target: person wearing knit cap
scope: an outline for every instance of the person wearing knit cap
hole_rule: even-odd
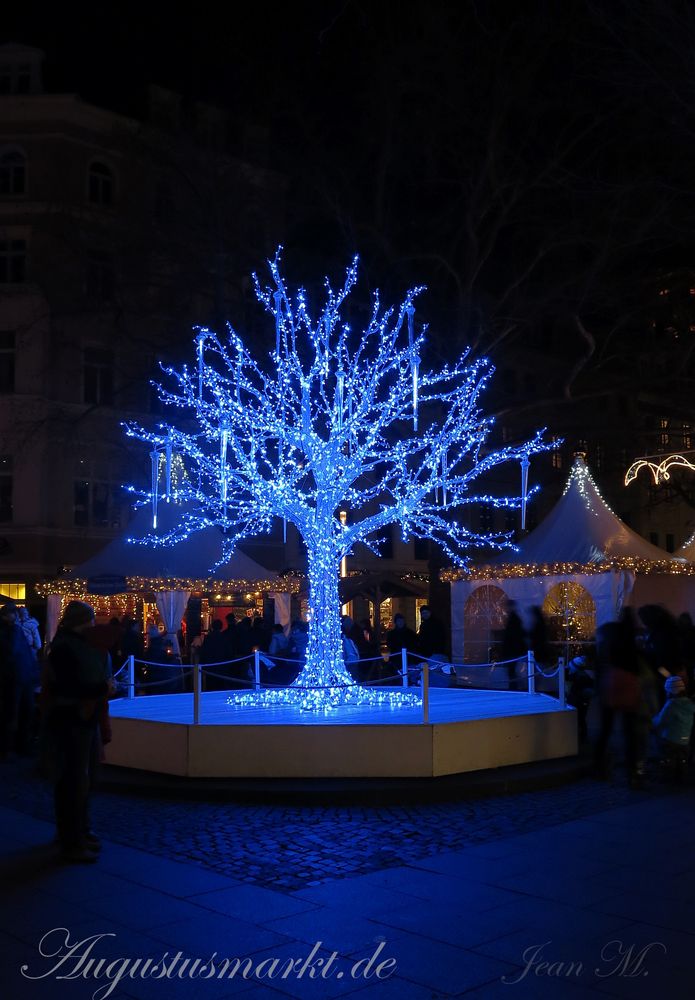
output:
[[[54,800],[58,840],[65,862],[86,863],[95,861],[100,844],[98,838],[89,830],[88,807],[89,794],[98,757],[97,728],[100,710],[110,691],[108,658],[88,643],[84,634],[95,625],[94,609],[84,601],[70,601],[66,607],[51,647],[44,679],[44,700],[46,743],[53,755]]]
[[[66,606],[59,624],[59,628],[70,630],[74,630],[81,626],[92,626],[95,622],[95,613],[92,607],[86,602],[79,600],[72,600]]]
[[[689,752],[695,716],[695,704],[687,696],[686,684],[679,675],[671,675],[666,680],[664,687],[666,696],[666,700],[661,710],[652,720],[659,742],[660,755],[664,766],[669,769],[676,768],[679,775],[684,775]]]

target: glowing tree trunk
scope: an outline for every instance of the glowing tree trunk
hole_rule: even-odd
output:
[[[334,702],[342,697],[345,687],[354,683],[344,665],[340,617],[340,602],[338,586],[338,563],[327,545],[328,551],[309,548],[308,557],[309,604],[310,609],[309,636],[306,664],[296,682],[298,687],[321,687],[314,700],[326,702]],[[312,699],[307,691],[307,701]],[[335,688],[334,692],[329,691],[331,687]]]

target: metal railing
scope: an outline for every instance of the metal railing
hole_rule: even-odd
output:
[[[130,655],[114,676],[118,688],[125,691],[126,700],[135,698],[138,690],[155,689],[192,676],[193,724],[200,724],[203,678],[207,676],[221,680],[235,689],[264,690],[291,687],[295,690],[320,690],[324,687],[331,688],[376,687],[397,682],[404,688],[420,688],[422,695],[422,723],[428,723],[429,717],[430,670],[447,667],[449,677],[456,676],[457,669],[485,669],[522,663],[523,657],[477,664],[454,664],[432,660],[436,665],[432,668],[431,659],[403,648],[400,652],[399,669],[385,677],[346,684],[301,686],[296,684],[296,679],[281,685],[261,683],[261,666],[269,665],[269,670],[281,663],[293,664],[301,672],[304,661],[268,655],[255,650],[252,654],[216,663],[202,664],[196,660],[190,667],[142,660]],[[536,663],[533,651],[528,651],[525,661],[527,672],[527,692],[536,695],[536,678],[558,678],[558,700],[561,707],[566,708],[565,662],[563,657],[559,657],[557,666],[551,671],[544,670]],[[136,679],[136,662],[146,667],[164,668],[177,674],[156,680]],[[214,671],[212,667],[228,668],[241,663],[248,663],[248,679]],[[347,662],[346,668],[372,663],[388,663],[388,657],[378,656]],[[124,681],[117,681],[124,674],[128,678]],[[414,657],[419,662],[412,664]]]

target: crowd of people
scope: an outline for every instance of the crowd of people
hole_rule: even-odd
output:
[[[406,663],[411,679],[417,680],[423,661],[428,661],[432,673],[431,678],[434,683],[453,683],[455,675],[448,661],[448,642],[447,631],[440,619],[432,615],[429,606],[425,605],[420,608],[420,626],[417,633],[407,626],[404,615],[398,612],[394,615],[392,628],[385,631],[385,651],[376,638],[370,619],[363,619],[356,623],[347,615],[342,615],[341,622],[344,661],[348,670],[355,681],[362,683],[395,683],[401,681],[403,665],[403,649],[406,653]]]
[[[607,778],[614,772],[610,744],[617,719],[621,718],[624,740],[624,754],[629,783],[636,789],[644,784],[651,734],[655,734],[662,770],[674,776],[683,776],[693,755],[695,699],[695,626],[690,615],[684,612],[677,619],[660,605],[645,605],[636,612],[626,607],[618,620],[602,624],[596,631],[595,640],[567,664],[568,704],[576,709],[580,744],[589,741],[589,709],[595,704],[597,716],[597,735],[594,750],[595,771],[598,777]],[[507,618],[501,641],[500,659],[507,669],[510,689],[520,689],[519,666],[532,650],[535,663],[541,667],[552,666],[553,656],[548,638],[548,630],[539,606],[530,609],[528,627],[524,627],[516,603],[508,601]]]
[[[683,777],[690,756],[693,737],[695,649],[695,628],[689,614],[683,614],[677,620],[659,605],[648,605],[640,608],[636,617],[631,608],[624,609],[619,620],[602,624],[597,630],[595,653],[595,688],[600,710],[600,727],[595,749],[596,770],[599,777],[611,777],[612,763],[609,749],[612,732],[617,718],[622,717],[626,766],[631,787],[640,787],[644,784],[651,731],[656,733],[662,770],[679,777]],[[588,703],[585,695],[578,715],[585,720]],[[584,672],[590,672],[585,664],[581,666]]]
[[[507,670],[510,690],[520,690],[524,683],[520,675],[520,663],[526,661],[528,652],[533,652],[535,662],[542,666],[548,664],[551,657],[546,624],[541,608],[533,605],[530,610],[530,625],[525,628],[515,602],[510,600],[507,604],[507,618],[502,635],[501,650],[501,659]]]
[[[95,860],[101,845],[89,822],[89,801],[104,747],[111,738],[108,703],[114,692],[112,661],[130,655],[148,660],[169,655],[165,637],[155,628],[146,645],[139,625],[130,618],[97,626],[93,608],[82,600],[67,603],[47,656],[40,660],[42,646],[37,623],[26,610],[9,601],[0,606],[0,755],[29,753],[37,739],[43,771],[53,781],[57,843],[66,862],[87,863]],[[598,734],[593,751],[597,778],[612,776],[611,739],[617,718],[622,718],[625,763],[631,787],[643,786],[651,733],[655,739],[663,775],[683,779],[693,756],[695,709],[695,626],[687,613],[677,620],[661,607],[649,604],[635,613],[627,607],[618,620],[600,625],[592,652],[575,657],[568,666],[569,701],[577,710],[580,739],[588,738],[587,714],[594,699],[598,710]],[[263,683],[291,684],[306,659],[308,624],[296,619],[287,632],[277,624],[268,631],[259,615],[238,620],[230,613],[225,624],[215,619],[199,648],[200,661],[208,670],[208,688],[233,686],[234,679],[248,686],[251,654],[262,650]],[[346,614],[341,621],[344,660],[355,681],[399,681],[404,652],[418,664],[427,660],[434,669],[447,657],[445,626],[424,606],[417,634],[398,613],[385,636],[388,653],[381,651],[369,619],[356,623]],[[515,607],[510,604],[504,650],[514,662],[532,648],[538,662],[547,662],[550,654],[540,609],[535,609],[525,630]]]

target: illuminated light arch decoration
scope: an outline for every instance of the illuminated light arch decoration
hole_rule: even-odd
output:
[[[588,641],[594,636],[596,629],[596,604],[587,589],[576,581],[561,581],[551,587],[545,597],[542,607],[543,615],[547,619],[552,640],[565,642]]]
[[[467,638],[466,649],[470,662],[488,662],[490,649],[495,640],[499,638],[505,624],[507,616],[508,596],[501,587],[490,584],[485,584],[473,590],[467,599],[464,608],[464,627]]]
[[[480,410],[479,400],[494,371],[488,359],[471,360],[467,352],[455,363],[438,371],[422,370],[424,331],[415,329],[414,302],[421,289],[411,289],[400,307],[383,309],[375,293],[365,329],[354,333],[342,310],[357,281],[357,259],[348,267],[343,285],[336,290],[326,280],[324,308],[313,318],[304,289],[291,292],[280,272],[279,252],[269,264],[271,284],[265,287],[255,278],[256,295],[274,322],[274,348],[265,359],[256,359],[231,327],[224,338],[209,330],[197,331],[195,366],[164,370],[172,388],[158,387],[164,405],[185,412],[180,424],[162,424],[154,430],[130,423],[125,431],[157,451],[168,447],[183,457],[188,476],[175,497],[187,510],[179,526],[166,535],[141,539],[148,544],[172,544],[211,524],[224,530],[224,562],[242,539],[270,531],[276,517],[295,526],[307,548],[310,615],[306,664],[296,682],[287,689],[248,693],[234,698],[235,705],[292,703],[307,709],[328,709],[344,704],[412,704],[419,696],[407,691],[355,687],[343,661],[338,583],[340,561],[360,542],[378,552],[384,528],[399,523],[403,538],[435,539],[454,562],[465,565],[464,552],[476,544],[501,549],[511,544],[508,533],[477,534],[464,525],[460,511],[468,504],[485,504],[519,510],[523,498],[487,496],[473,491],[477,479],[496,467],[553,447],[539,433],[521,445],[492,450],[487,443],[493,421]],[[133,490],[142,502],[152,502],[151,494]]]
[[[671,468],[676,467],[685,468],[691,471],[695,471],[695,462],[685,456],[689,454],[695,455],[694,451],[684,453],[675,453],[665,457],[658,462],[650,461],[649,458],[657,458],[661,456],[649,456],[635,461],[628,470],[625,476],[624,485],[628,486],[644,468],[648,469],[652,476],[655,485],[669,481]]]

